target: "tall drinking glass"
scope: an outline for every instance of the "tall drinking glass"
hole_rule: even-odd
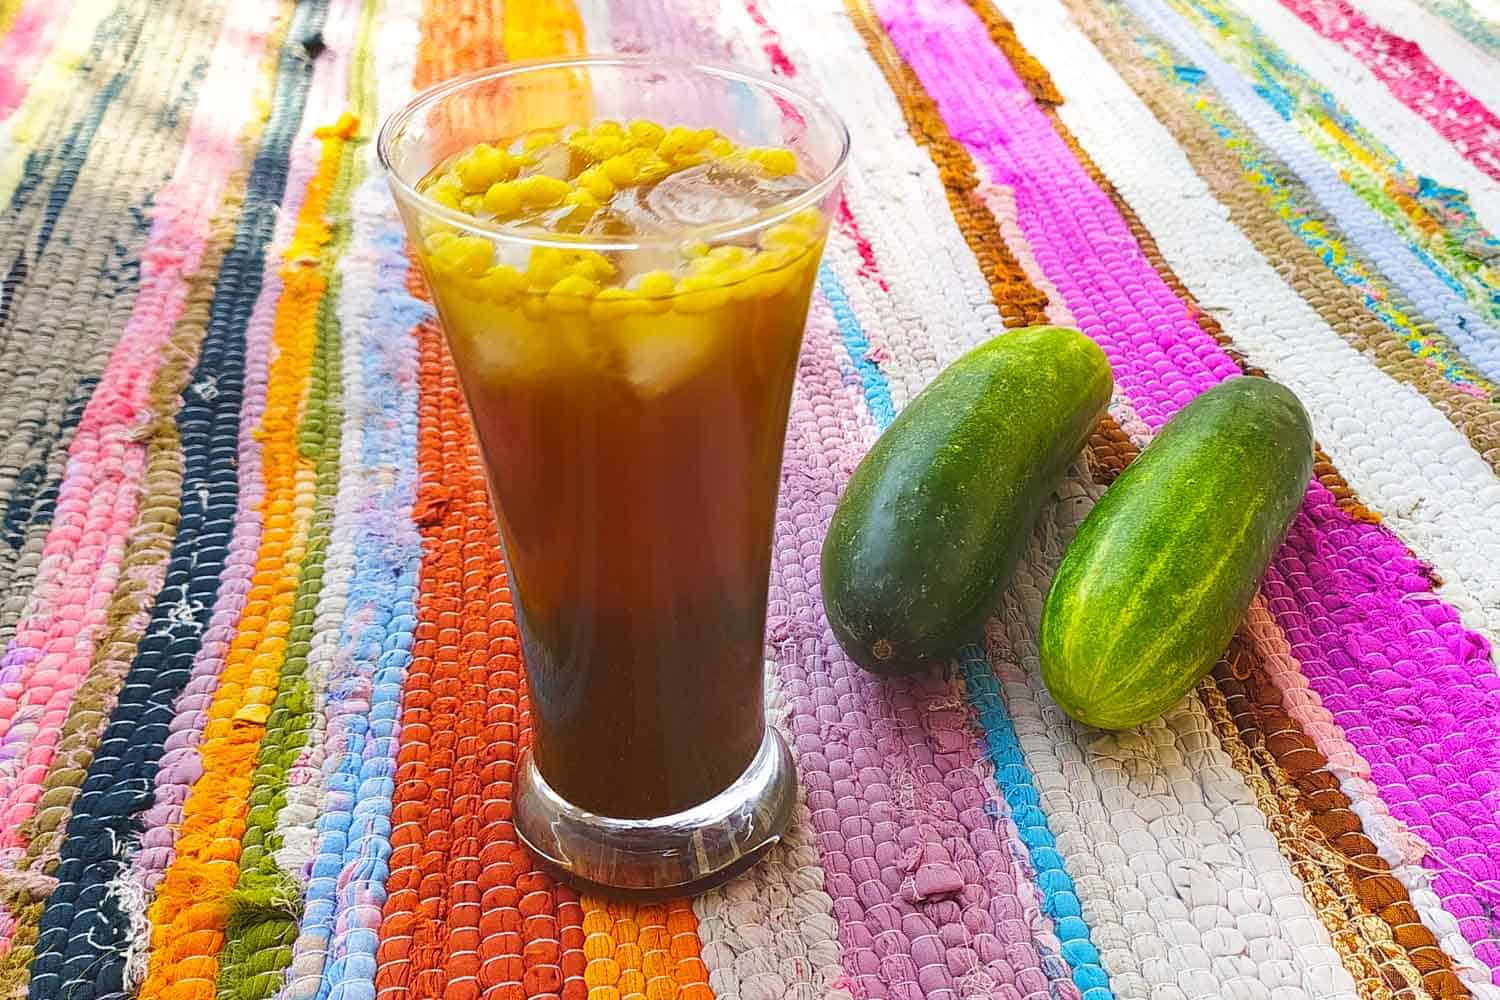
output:
[[[544,860],[585,881],[623,889],[679,890],[704,887],[742,868],[782,834],[795,801],[795,779],[787,749],[763,715],[764,627],[770,555],[786,420],[809,299],[847,156],[848,130],[824,104],[776,80],[740,70],[654,58],[607,57],[506,66],[446,82],[420,95],[381,129],[379,152],[437,308],[477,433],[516,605],[532,702],[533,741],[518,770],[514,796],[517,833]]]

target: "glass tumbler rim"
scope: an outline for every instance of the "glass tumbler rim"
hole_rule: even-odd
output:
[[[709,242],[733,240],[770,227],[820,203],[840,184],[848,162],[852,139],[847,124],[829,102],[769,74],[733,64],[653,55],[608,54],[507,62],[445,79],[418,92],[401,108],[387,116],[378,133],[376,151],[379,164],[398,195],[418,204],[422,212],[474,233],[526,245],[564,249],[620,252],[678,246],[687,238]],[[837,156],[808,189],[750,217],[729,222],[688,227],[679,232],[648,237],[634,236],[621,238],[566,234],[482,221],[427,197],[397,169],[393,160],[401,132],[423,111],[459,92],[490,81],[541,71],[608,68],[664,69],[750,85],[825,118],[832,127],[838,147]]]

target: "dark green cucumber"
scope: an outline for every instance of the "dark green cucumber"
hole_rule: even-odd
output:
[[[1182,409],[1107,490],[1079,528],[1052,582],[1041,617],[1040,654],[1042,677],[1057,703],[1077,720],[1105,729],[1129,728],[1161,715],[1187,693],[1212,667],[1244,617],[1272,555],[1285,536],[1306,491],[1313,464],[1314,444],[1309,417],[1291,390],[1262,378],[1240,377],[1210,388]]]
[[[1023,553],[1038,512],[1084,444],[1111,399],[1112,379],[1107,359],[1100,348],[1076,329],[1036,326],[1002,334],[959,358],[903,409],[857,468],[836,510],[822,550],[821,586],[826,612],[838,642],[857,663],[876,673],[902,673],[951,656],[965,641],[974,641]]]

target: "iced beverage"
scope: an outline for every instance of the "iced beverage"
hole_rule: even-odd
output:
[[[811,208],[740,242],[713,246],[690,240],[652,253],[534,248],[524,269],[496,262],[491,242],[437,225],[424,239],[423,257],[483,451],[517,605],[531,685],[537,766],[561,796],[590,811],[620,818],[662,816],[701,803],[732,783],[747,768],[762,739],[763,632],[769,557],[787,407],[823,234],[820,212]],[[635,238],[758,213],[809,188],[789,149],[740,149],[714,130],[604,121],[568,134],[534,133],[478,145],[437,168],[419,190],[483,221],[517,222],[559,233]]]
[[[834,118],[818,146],[815,106],[740,74],[620,60],[580,64],[549,87],[497,89],[494,99],[431,116],[426,129],[463,135],[429,154],[425,169],[394,185],[452,352],[480,445],[510,576],[531,694],[533,737],[515,792],[517,830],[541,856],[595,883],[632,888],[667,887],[713,875],[776,838],[796,796],[789,758],[763,714],[765,608],[783,441],[799,349],[847,137]],[[596,113],[616,88],[650,108],[681,108],[718,86],[732,115],[688,122]],[[487,107],[502,126],[522,107],[548,110],[525,128],[483,128]]]

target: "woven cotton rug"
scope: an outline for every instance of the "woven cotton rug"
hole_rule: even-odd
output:
[[[1500,5],[1494,0],[196,0],[0,0],[0,999],[655,1000],[1500,998],[1500,388]],[[379,121],[432,81],[506,60],[611,50],[679,53],[759,67],[826,95],[851,123],[857,151],[811,312],[790,421],[769,610],[770,705],[794,747],[804,799],[789,836],[760,867],[704,897],[633,906],[580,895],[537,870],[510,825],[511,778],[530,723],[508,586],[459,389],[372,150]],[[836,647],[819,604],[817,551],[840,489],[880,429],[947,361],[1006,328],[1047,321],[1077,325],[1106,348],[1119,387],[1109,418],[1052,506],[987,633],[944,673],[880,681],[856,669]],[[1107,484],[1174,412],[1202,389],[1245,370],[1285,382],[1310,409],[1320,442],[1315,481],[1242,629],[1210,678],[1162,719],[1128,733],[1095,732],[1064,717],[1039,681],[1035,642],[1041,598],[1068,537]]]

